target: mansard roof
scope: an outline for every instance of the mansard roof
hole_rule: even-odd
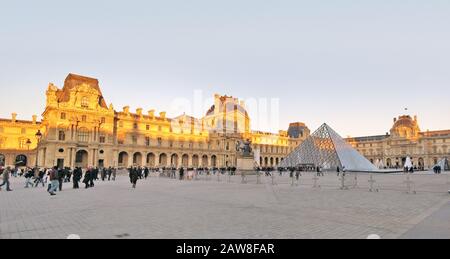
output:
[[[66,78],[64,84],[64,86],[58,95],[58,101],[61,102],[66,102],[70,100],[70,90],[81,84],[86,84],[88,85],[99,92],[100,96],[99,104],[104,108],[108,108],[108,107],[103,97],[101,90],[100,91],[99,83],[98,79],[88,77],[74,74],[70,73]]]

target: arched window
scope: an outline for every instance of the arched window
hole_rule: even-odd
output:
[[[0,154],[0,166],[4,167],[5,165],[5,156],[2,154]]]
[[[87,97],[82,97],[81,102],[81,107],[84,108],[89,108],[89,98]]]
[[[89,134],[90,136],[88,129],[84,128],[80,128],[78,131],[78,141],[81,142],[85,143],[89,142]]]
[[[15,164],[17,166],[27,166],[27,157],[24,155],[19,155],[16,157]]]

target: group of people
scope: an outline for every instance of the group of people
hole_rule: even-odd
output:
[[[43,188],[47,184],[47,190],[51,196],[56,195],[56,191],[62,191],[63,184],[73,182],[73,189],[79,189],[80,182],[84,183],[86,189],[94,187],[94,181],[99,181],[99,173],[102,181],[108,180],[109,181],[116,181],[117,169],[112,167],[108,168],[89,168],[85,170],[79,167],[74,168],[72,169],[67,167],[63,168],[54,167],[52,168],[32,168],[28,167],[24,168],[15,167],[17,168],[8,167],[4,168],[0,167],[0,173],[2,181],[0,188],[6,185],[6,191],[12,191],[10,181],[10,177],[25,177],[25,188],[35,187],[36,188],[41,184]]]
[[[439,165],[437,165],[433,167],[433,170],[434,174],[441,174],[442,170],[442,167]]]
[[[412,167],[405,166],[403,172],[406,173],[414,173],[414,169],[415,171],[414,167],[410,166]]]

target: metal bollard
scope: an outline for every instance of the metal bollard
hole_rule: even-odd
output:
[[[319,179],[317,175],[318,174],[314,174],[313,180],[314,182],[313,188],[320,188],[320,185],[318,185],[318,181]]]
[[[369,192],[375,192],[373,191],[378,192],[379,192],[379,191],[378,187],[377,189],[374,189],[374,183],[377,182],[373,179],[373,175],[371,174],[370,173],[370,178],[368,182],[369,182],[370,185]]]
[[[246,180],[246,176],[245,172],[241,172],[242,179],[241,183],[244,184],[248,183],[247,182]]]
[[[348,190],[348,188],[345,184],[345,173],[342,173],[341,176],[341,185],[340,189],[343,190]]]
[[[416,192],[414,188],[414,182],[410,179],[410,175],[408,172],[406,175],[406,181],[403,182],[406,184],[406,193],[409,194],[416,194]]]

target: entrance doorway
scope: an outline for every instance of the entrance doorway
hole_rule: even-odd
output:
[[[64,167],[64,159],[57,159],[57,165],[58,169],[63,169]]]
[[[88,152],[84,150],[81,150],[76,153],[75,165],[76,167],[87,168],[88,166]]]

